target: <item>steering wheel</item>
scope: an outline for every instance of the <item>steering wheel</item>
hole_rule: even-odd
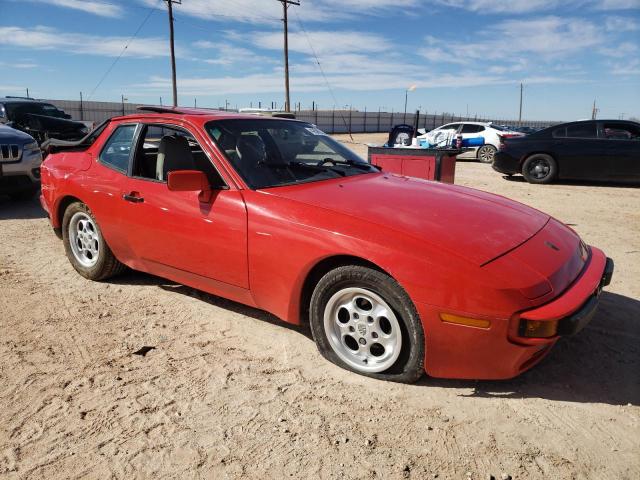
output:
[[[336,164],[336,162],[331,158],[326,158],[322,160],[318,162],[317,162],[316,166],[321,167],[321,166],[325,166],[325,164],[331,164],[331,166],[335,166]]]

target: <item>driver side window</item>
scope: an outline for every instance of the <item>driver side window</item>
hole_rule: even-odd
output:
[[[193,135],[187,131],[177,127],[151,124],[153,125],[145,125],[139,139],[133,166],[132,177],[167,183],[168,172],[182,170],[196,170],[204,172],[213,188],[224,187],[225,183]]]

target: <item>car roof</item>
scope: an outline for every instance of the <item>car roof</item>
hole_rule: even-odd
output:
[[[274,116],[266,116],[247,113],[239,113],[220,110],[200,108],[177,107],[155,106],[144,106],[137,109],[141,112],[122,116],[112,117],[112,121],[120,122],[132,120],[156,120],[161,121],[169,118],[190,120],[200,124],[213,120],[241,119],[250,120],[262,120],[266,121],[281,120],[296,121],[298,120]]]
[[[32,98],[22,97],[0,97],[0,103],[41,103],[50,104],[49,102]]]
[[[453,121],[443,125],[458,124],[469,124],[485,126],[490,126],[493,124],[490,122],[485,122],[471,121],[460,120],[456,121]]]

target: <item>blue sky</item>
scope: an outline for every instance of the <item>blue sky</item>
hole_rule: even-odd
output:
[[[601,117],[640,116],[640,0],[301,0],[301,7],[290,7],[290,49],[292,102],[301,102],[304,109],[314,101],[322,108],[350,105],[359,109],[404,109],[405,89],[414,84],[418,88],[409,94],[409,111],[419,108],[432,112],[475,113],[503,119],[518,118],[519,82],[524,82],[524,117],[534,120],[569,120],[590,117],[592,102],[596,98]],[[27,86],[34,97],[76,100],[80,91],[91,100],[119,101],[121,94],[133,102],[155,103],[170,101],[171,91],[166,4],[161,0],[0,0],[0,94],[21,95]],[[184,105],[217,106],[228,100],[231,106],[283,104],[282,7],[276,0],[185,0],[175,7],[179,102]],[[139,32],[101,84],[97,85],[139,27]],[[321,63],[327,82],[320,71],[314,53]]]

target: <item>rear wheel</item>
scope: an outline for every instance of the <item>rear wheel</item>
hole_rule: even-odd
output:
[[[416,310],[408,295],[395,280],[383,273],[363,266],[344,266],[327,273],[318,283],[311,298],[310,313],[310,323],[313,336],[321,354],[330,361],[346,369],[368,376],[381,379],[407,383],[416,381],[424,372],[424,333]]]
[[[558,169],[557,164],[551,156],[546,154],[535,154],[526,159],[522,168],[522,174],[529,183],[538,184],[547,184],[552,182],[557,177]]]
[[[485,163],[489,164],[493,163],[497,149],[491,145],[483,145],[478,149],[477,154],[477,158],[481,163]]]
[[[102,233],[89,208],[83,203],[78,202],[70,204],[64,214],[62,227],[63,241],[67,256],[75,270],[86,278],[93,280],[103,280],[121,273],[126,267],[116,259],[103,237]]]

